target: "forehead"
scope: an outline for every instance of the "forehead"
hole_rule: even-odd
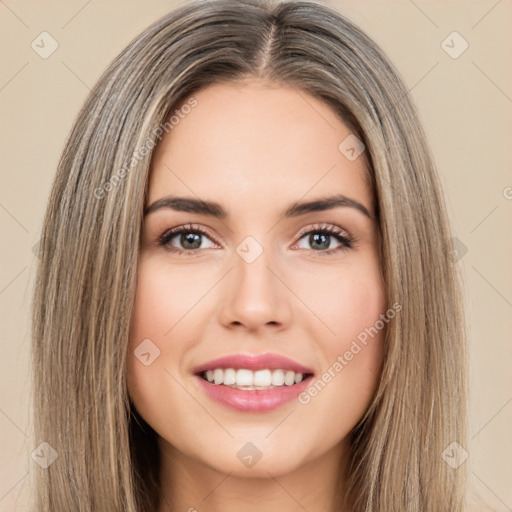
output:
[[[353,133],[328,105],[304,91],[266,81],[252,80],[243,82],[212,85],[194,94],[195,107],[178,112],[172,127],[159,143],[153,156],[149,185],[148,204],[168,194],[195,196],[228,204],[245,204],[248,200],[253,208],[271,206],[270,202],[282,202],[287,204],[302,197],[341,193],[351,196],[371,207],[371,195],[365,177],[367,171],[364,158],[349,159],[339,146]]]

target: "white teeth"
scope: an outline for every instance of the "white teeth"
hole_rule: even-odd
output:
[[[234,369],[230,368],[224,370],[224,374],[223,383],[226,385],[231,385],[236,383],[236,372]]]
[[[274,370],[266,369],[253,371],[246,369],[236,369],[231,368],[223,369],[218,368],[213,370],[208,370],[201,375],[208,381],[217,385],[223,384],[223,385],[236,388],[249,390],[260,389],[270,389],[274,387],[279,387],[284,385],[289,386],[300,383],[304,377],[304,373],[295,373],[294,371],[279,369]]]
[[[296,382],[294,381],[295,377],[295,372],[291,371],[287,371],[285,375],[284,376],[284,383],[288,386],[292,385]]]
[[[284,371],[282,370],[275,370],[272,374],[272,385],[277,386],[282,386],[284,383]]]
[[[213,377],[215,385],[216,384],[221,384],[223,381],[223,373],[224,373],[222,369],[215,369],[213,373]]]
[[[266,369],[265,370],[261,370],[254,372],[254,380],[253,384],[256,386],[270,386],[272,383],[272,373],[270,370]]]
[[[252,386],[253,384],[253,372],[247,369],[238,369],[236,373],[236,385],[241,386]]]

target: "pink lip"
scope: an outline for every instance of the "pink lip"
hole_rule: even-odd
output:
[[[312,369],[304,366],[286,357],[277,354],[265,353],[266,354],[256,355],[233,354],[213,360],[198,366],[192,369],[193,374],[198,374],[208,370],[213,370],[216,368],[221,368],[248,369],[254,371],[262,369],[276,369],[291,370],[297,373],[315,373]]]
[[[222,385],[217,385],[204,380],[201,376],[196,376],[206,393],[214,400],[220,403],[238,411],[249,412],[266,412],[277,408],[290,401],[307,388],[311,381],[312,377],[310,376],[301,381],[300,383],[289,386],[285,385],[266,390],[241,390]]]
[[[220,403],[238,411],[251,412],[265,412],[279,407],[290,401],[307,388],[312,378],[313,370],[286,357],[277,354],[268,353],[255,356],[240,354],[235,354],[216,359],[195,367],[192,371],[196,376],[200,384],[209,397]],[[201,377],[202,372],[217,368],[248,369],[254,371],[264,369],[273,369],[291,370],[297,373],[310,374],[299,383],[289,386],[285,385],[266,390],[241,390],[222,385],[217,385],[209,382]]]

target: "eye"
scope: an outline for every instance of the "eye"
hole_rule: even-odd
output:
[[[159,245],[163,246],[171,252],[195,254],[196,251],[200,249],[215,247],[216,245],[211,242],[210,234],[208,232],[196,225],[190,224],[170,229],[167,231],[159,238],[158,243]],[[210,241],[210,245],[205,247],[201,247],[204,236]],[[174,247],[173,242],[176,238],[176,243],[181,244],[181,247]]]
[[[336,226],[323,224],[325,225],[317,225],[300,234],[300,240],[306,238],[306,243],[309,243],[312,248],[311,250],[321,255],[327,255],[352,248],[354,240],[347,232]],[[332,238],[335,238],[339,245],[333,248],[332,247]]]
[[[158,245],[165,247],[169,251],[181,254],[185,253],[195,254],[198,250],[217,247],[219,246],[212,241],[212,236],[209,232],[197,225],[189,224],[167,230],[158,240]],[[309,250],[320,255],[327,255],[348,249],[353,247],[354,240],[345,230],[333,225],[324,224],[310,227],[302,231],[299,235],[300,239],[298,245],[303,238],[313,247]],[[332,238],[334,238],[338,244],[336,247],[332,248]],[[210,242],[205,247],[203,243],[205,238]],[[175,247],[177,243],[180,247]],[[303,248],[299,244],[299,248]]]

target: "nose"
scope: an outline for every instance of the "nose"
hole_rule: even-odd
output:
[[[292,316],[291,303],[293,295],[287,287],[279,269],[281,268],[276,259],[271,257],[270,250],[263,250],[262,254],[254,261],[248,262],[236,253],[232,256],[234,267],[225,280],[220,298],[219,317],[222,324],[227,327],[238,326],[243,326],[250,331],[256,331],[266,326],[270,326],[277,330],[281,330],[288,327]]]

